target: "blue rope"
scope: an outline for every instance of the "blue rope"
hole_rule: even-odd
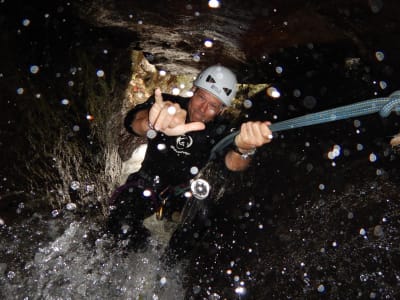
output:
[[[272,132],[284,131],[286,130],[318,124],[331,122],[354,117],[366,115],[378,112],[381,117],[388,117],[392,111],[400,112],[400,90],[392,93],[389,97],[377,98],[364,101],[319,112],[306,115],[271,124],[269,127]],[[209,159],[212,160],[216,158],[216,154],[220,152],[233,143],[234,139],[239,133],[239,131],[235,131],[224,138],[220,141],[212,148]]]

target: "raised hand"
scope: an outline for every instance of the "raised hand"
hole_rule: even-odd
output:
[[[188,132],[193,131],[197,131],[204,130],[205,124],[201,122],[194,122],[186,123],[187,110],[181,108],[179,104],[168,101],[164,101],[161,92],[161,91],[158,87],[155,91],[155,102],[151,108],[149,112],[149,121],[150,123],[156,131],[160,131],[169,136],[175,136],[182,135]]]

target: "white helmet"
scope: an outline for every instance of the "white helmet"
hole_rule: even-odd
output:
[[[193,85],[199,88],[201,88],[211,93],[224,103],[225,105],[230,106],[236,94],[236,88],[237,80],[235,75],[232,71],[225,67],[220,65],[215,65],[209,67],[200,73],[194,82]]]

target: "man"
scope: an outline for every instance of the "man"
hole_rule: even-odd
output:
[[[185,203],[185,196],[180,192],[206,163],[213,146],[230,132],[228,120],[223,118],[223,111],[231,105],[236,93],[237,78],[228,68],[218,65],[207,68],[199,74],[194,83],[194,93],[190,99],[161,93],[160,89],[156,89],[154,97],[150,97],[146,102],[137,106],[129,111],[125,119],[125,127],[132,134],[148,138],[148,148],[141,169],[136,173],[130,175],[126,184],[116,191],[112,198],[115,209],[110,212],[110,229],[118,234],[123,238],[131,237],[137,239],[148,235],[147,231],[142,224],[143,220],[154,213],[162,213],[168,217],[175,211],[180,211]],[[236,137],[232,146],[223,157],[226,168],[232,171],[239,171],[244,170],[248,167],[256,148],[270,142],[272,137],[268,122],[247,122],[241,125],[240,132]]]

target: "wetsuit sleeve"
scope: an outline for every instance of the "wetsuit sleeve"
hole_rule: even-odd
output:
[[[154,96],[151,96],[146,102],[136,105],[134,108],[129,111],[128,112],[124,120],[124,126],[126,130],[130,133],[135,135],[138,136],[132,129],[131,127],[132,121],[133,121],[135,117],[137,112],[142,111],[140,110],[148,109],[153,105],[155,100]]]

